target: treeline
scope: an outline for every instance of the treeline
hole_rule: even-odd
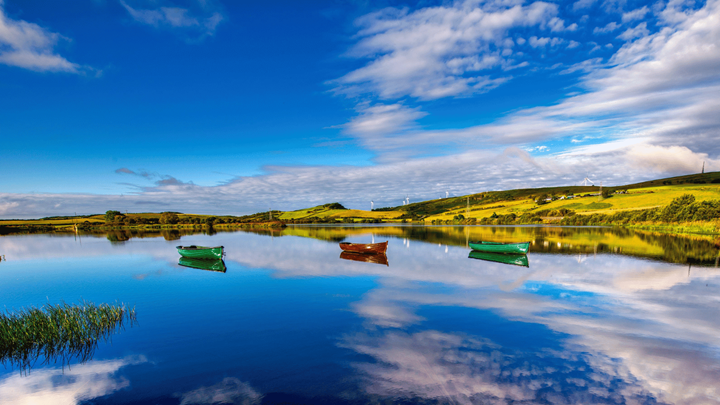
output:
[[[55,231],[55,228],[51,225],[36,225],[31,224],[27,225],[13,225],[9,226],[5,225],[0,225],[0,235],[19,234],[43,233]]]
[[[712,221],[720,219],[720,200],[710,200],[698,202],[692,194],[685,194],[672,200],[669,205],[650,209],[618,212],[611,215],[604,214],[576,215],[567,216],[561,220],[560,225],[623,225],[649,222],[654,223],[680,223],[700,221]]]
[[[511,213],[504,215],[499,215],[494,212],[492,216],[479,219],[475,218],[467,218],[462,214],[457,215],[451,220],[433,220],[432,224],[438,225],[451,224],[476,225],[502,225],[535,224],[540,224],[544,222],[543,218],[552,217],[556,218],[568,216],[577,214],[573,210],[562,208],[553,210],[548,209],[529,212],[526,212],[521,215]]]
[[[93,224],[88,221],[78,224],[80,228],[99,226],[122,226],[145,225],[199,225],[212,226],[218,224],[235,223],[240,222],[238,217],[228,216],[214,217],[216,216],[201,216],[185,215],[181,216],[176,212],[167,212],[161,213],[159,217],[151,217],[131,214],[125,215],[118,211],[109,210],[104,216],[105,224],[99,223]]]

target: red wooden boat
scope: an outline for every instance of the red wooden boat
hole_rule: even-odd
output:
[[[339,244],[340,248],[345,251],[351,252],[362,253],[376,254],[380,253],[384,253],[387,251],[388,241],[382,243],[362,244],[344,242]]]

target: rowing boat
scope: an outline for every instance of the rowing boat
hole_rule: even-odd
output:
[[[514,254],[526,254],[529,249],[529,242],[519,243],[509,243],[491,242],[482,241],[478,242],[469,242],[469,247],[477,251],[493,253]]]
[[[469,253],[469,258],[500,263],[521,266],[525,267],[529,267],[529,263],[527,255],[521,254],[509,254],[491,253],[476,251],[474,250]]]
[[[340,248],[344,251],[360,253],[374,254],[383,253],[387,252],[388,241],[380,243],[362,244],[344,242],[339,244]]]
[[[178,251],[181,256],[189,258],[202,259],[221,259],[224,253],[224,246],[209,247],[190,245],[192,246],[177,246]]]

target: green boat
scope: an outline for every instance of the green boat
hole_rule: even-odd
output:
[[[528,251],[530,242],[518,243],[509,243],[491,242],[482,241],[478,242],[469,242],[469,247],[476,251],[492,253],[515,254],[526,254]]]
[[[227,269],[223,261],[219,259],[197,259],[193,258],[181,257],[178,263],[181,266],[204,270],[206,270],[225,273]]]
[[[527,256],[523,254],[509,254],[491,253],[476,251],[474,250],[469,253],[469,258],[500,263],[521,266],[525,267],[529,267],[529,264]]]
[[[223,255],[224,255],[223,246],[212,247],[208,247],[191,245],[192,246],[177,246],[178,251],[180,255],[187,258],[204,259],[222,259]]]

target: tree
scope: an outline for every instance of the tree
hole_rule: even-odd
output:
[[[110,223],[114,221],[116,215],[120,215],[122,214],[118,211],[108,210],[105,215],[104,218],[105,222]]]
[[[165,212],[161,214],[159,223],[164,224],[177,224],[179,221],[179,217],[177,214],[170,212]]]
[[[601,197],[604,198],[609,198],[611,195],[612,197],[613,192],[611,189],[605,188],[604,188],[601,193]]]
[[[206,218],[205,222],[208,227],[212,227],[214,224],[217,218],[213,216]]]

